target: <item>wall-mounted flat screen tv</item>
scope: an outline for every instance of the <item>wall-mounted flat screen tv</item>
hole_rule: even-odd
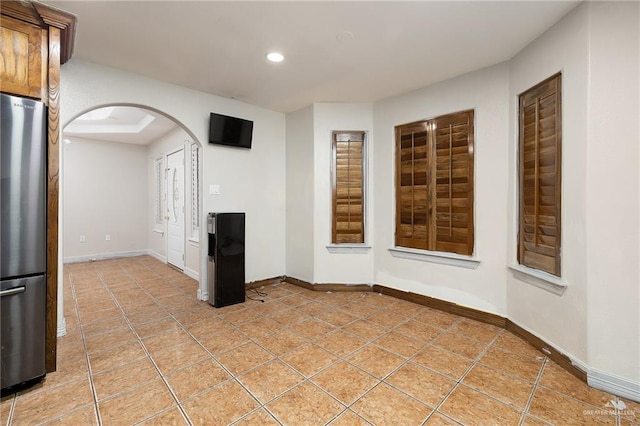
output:
[[[253,121],[224,115],[211,112],[210,116],[209,139],[209,143],[246,148],[251,148],[252,142]]]

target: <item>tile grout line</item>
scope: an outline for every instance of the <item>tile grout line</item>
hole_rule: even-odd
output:
[[[312,385],[317,387],[322,392],[329,397],[334,400],[344,408],[328,421],[329,422],[333,421],[342,414],[349,409],[352,404],[345,404],[326,391],[326,390],[316,384],[312,381],[312,377],[307,377],[301,372],[287,363],[282,357],[282,356],[294,351],[297,347],[283,354],[279,355],[262,345],[252,337],[247,335],[240,330],[234,322],[229,324],[242,333],[253,343],[257,345],[264,350],[272,354],[275,358],[260,364],[242,373],[245,374],[258,368],[259,368],[269,362],[276,360],[281,362],[301,376],[304,380],[286,389],[263,404],[252,392],[241,383],[238,377],[232,374],[232,375],[241,385],[241,386],[255,398],[264,410],[281,424],[282,424],[281,420],[266,406],[270,403],[276,400],[289,391],[306,383],[310,383]],[[306,341],[303,344],[312,344],[320,347],[324,350],[327,350],[316,344],[317,338],[313,339],[307,336],[298,333],[291,329],[291,326],[310,320],[306,319],[290,324],[281,324],[281,327],[287,331],[301,337]],[[374,387],[375,388],[382,381],[361,368],[350,363],[342,357],[330,351],[327,351],[331,354],[336,356],[337,360],[345,362],[360,370],[379,381]],[[338,327],[328,322],[318,318],[314,315],[309,314],[310,318],[315,318],[334,327],[336,330],[333,330],[325,335],[342,328],[342,326]],[[345,305],[333,306],[321,301],[316,302],[334,310],[342,308]],[[287,306],[285,310],[290,309],[300,311],[299,307],[315,301],[309,298],[309,302],[298,306],[291,306],[284,304]],[[312,376],[314,376],[330,368],[335,362],[328,365],[317,372]],[[370,339],[363,347],[365,347],[372,343]],[[297,295],[297,293],[290,295],[284,296],[284,298]],[[348,356],[361,349],[360,348],[348,354]],[[377,312],[384,309],[377,309],[373,312]],[[364,319],[364,317],[358,317],[358,319]],[[249,413],[241,418],[245,418]],[[371,390],[370,388],[365,394]],[[375,337],[377,338],[382,337],[381,336]],[[357,321],[355,320],[351,322]],[[303,297],[307,296],[300,296]]]
[[[375,343],[375,341],[395,331],[401,326],[422,314],[417,312],[412,315],[407,317],[393,326],[387,326],[374,322],[373,324],[383,327],[389,327],[387,331],[376,337],[367,339],[366,343],[356,350],[346,355],[350,356],[368,346],[373,346],[397,356],[404,358],[404,361],[381,378],[377,377],[370,372],[357,365],[350,362],[344,357],[338,356],[338,359],[361,371],[377,380],[377,383],[349,404],[342,404],[347,407],[328,422],[334,421],[340,415],[349,410],[359,417],[368,422],[365,418],[351,409],[352,406],[383,383],[402,393],[408,397],[430,408],[429,405],[387,382],[385,380],[409,363],[420,352],[426,348],[428,344],[424,345],[414,354],[408,357],[396,352],[394,352]],[[388,308],[378,308],[364,316],[361,316],[357,320],[366,320],[372,315],[390,309]],[[459,319],[448,327],[442,330],[441,334],[446,331],[459,321]],[[343,326],[336,328],[341,329],[345,332],[359,337],[363,337],[342,329]],[[314,376],[327,369],[332,365],[330,365],[316,373]],[[321,390],[336,399],[321,387],[319,386]],[[404,333],[398,332],[401,335],[407,337]],[[425,423],[431,415],[431,414],[425,419]],[[355,320],[345,325],[358,321]]]
[[[11,426],[13,421],[12,417],[15,409],[15,405],[17,397],[17,392],[13,394],[11,402],[9,409],[9,415],[7,421],[7,426]]]
[[[181,322],[177,320],[173,314],[169,312],[169,314],[184,332],[188,334],[193,339],[230,377],[222,382],[201,391],[186,399],[191,400],[203,394],[208,391],[219,387],[226,382],[233,381],[240,385],[244,390],[248,392],[251,397],[254,398],[259,405],[256,409],[244,415],[240,418],[235,420],[235,422],[261,408],[265,405],[251,392],[250,392],[238,378],[238,377],[219,361],[217,357],[194,336]],[[221,320],[226,322],[230,327],[246,336],[236,325],[222,317]],[[265,364],[272,361],[273,359],[257,365],[246,372],[248,372]],[[251,337],[247,336],[248,339],[253,343],[268,351],[256,342]],[[243,345],[237,345],[222,353],[228,352]],[[210,334],[213,335],[217,333],[215,332]],[[183,370],[182,366],[179,370]]]
[[[540,369],[537,376],[527,402],[523,410],[519,424],[519,426],[522,426],[528,414],[536,392],[543,374],[548,362],[548,357],[545,356]]]
[[[176,405],[184,418],[190,426],[192,423],[186,414],[179,401],[166,379],[140,337],[129,319],[127,314],[120,303],[117,298],[104,280],[104,277],[99,271],[98,274],[106,289],[122,313],[127,324],[130,329],[134,334],[150,362],[151,362],[170,394],[176,403]],[[155,298],[143,287],[139,283],[136,278],[131,275],[131,273],[121,266],[120,267],[124,272],[132,281],[138,287],[153,298],[155,303]],[[154,413],[150,416],[139,421],[141,422],[150,419],[160,413]],[[147,266],[146,269],[150,269]]]
[[[386,381],[389,377],[413,360],[417,354],[433,344],[433,342],[437,337],[433,339],[422,347],[414,354],[408,357],[398,353],[389,350],[375,343],[375,341],[395,331],[402,325],[410,321],[422,313],[415,313],[404,320],[391,327],[385,332],[379,336],[369,339],[367,343],[347,355],[352,355],[366,347],[372,345],[400,357],[405,359],[404,361],[381,378],[379,378],[357,365],[351,363],[345,358],[339,358],[343,361],[376,379],[379,382],[369,389],[349,404],[346,405],[346,409],[341,412],[340,415],[345,411],[350,410],[358,416],[368,421],[357,413],[351,409],[352,406],[383,383],[402,393],[406,396],[430,408],[430,405],[411,395],[391,384]],[[447,327],[442,329],[438,336],[448,332],[456,324],[462,320],[458,319]],[[381,308],[369,313],[367,316],[362,316],[358,319],[365,320],[375,313],[389,309],[387,308]],[[437,411],[435,409],[425,418],[424,423]],[[399,332],[402,336],[411,337]],[[385,326],[374,322],[372,322],[377,325]],[[438,371],[436,373],[441,375]],[[345,332],[349,333],[346,329]]]
[[[443,406],[446,401],[450,396],[462,383],[462,382],[474,367],[478,364],[480,360],[488,351],[491,348],[498,338],[504,331],[503,329],[494,336],[494,337],[485,347],[478,355],[456,382],[454,386],[450,390],[441,400],[432,413],[428,417],[425,422],[425,423],[436,413],[443,415],[449,418],[449,416],[444,413],[440,413],[438,410]],[[502,402],[488,394],[481,393],[497,401]],[[457,323],[463,319],[461,319],[455,322]],[[456,422],[460,423],[457,419]]]
[[[81,337],[84,353],[85,361],[87,365],[87,369],[90,386],[94,402],[94,413],[97,419],[98,426],[102,426],[102,421],[98,406],[98,402],[97,393],[93,379],[93,374],[86,343],[86,339],[79,309],[79,304],[77,298],[77,294],[72,271],[69,274],[69,282],[72,292],[74,303],[74,308],[78,322],[78,326],[80,330]],[[101,279],[102,286],[104,286],[104,284]]]
[[[246,374],[257,369],[266,364],[275,360],[277,360],[281,362],[301,376],[304,380],[286,389],[263,404],[259,401],[263,409],[265,410],[281,424],[282,424],[275,414],[266,405],[276,400],[289,391],[307,382],[317,387],[331,398],[335,400],[341,405],[346,407],[329,421],[330,422],[349,408],[346,405],[328,393],[321,387],[316,384],[312,381],[312,377],[308,377],[300,371],[285,361],[282,357],[294,351],[301,346],[307,344],[311,344],[317,346],[326,351],[326,350],[316,343],[317,339],[312,339],[306,336],[300,334],[291,329],[291,325],[296,325],[309,320],[308,318],[291,324],[281,324],[281,328],[304,339],[306,342],[291,350],[279,355],[262,345],[252,337],[247,335],[250,341],[269,353],[274,356],[274,358],[251,368],[242,374]],[[314,316],[309,314],[311,320],[314,318],[333,326],[335,329],[326,334],[336,331],[341,328],[327,322]],[[290,309],[300,311],[299,307],[315,301],[309,298],[309,302],[295,307],[288,307],[283,309],[285,310]],[[312,375],[314,376],[330,368],[337,361],[324,367]],[[331,351],[327,351],[331,355],[336,356],[337,360],[346,361]],[[330,308],[331,306],[321,302],[316,302]],[[243,385],[246,390],[253,395],[251,391]],[[291,295],[299,295],[298,293],[294,293]],[[286,296],[283,298],[290,297],[291,296]],[[279,300],[279,298],[273,300]],[[262,337],[268,337],[268,335]]]

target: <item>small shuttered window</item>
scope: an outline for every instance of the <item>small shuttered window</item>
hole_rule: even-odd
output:
[[[395,246],[472,255],[474,246],[473,163],[474,129],[474,110],[469,110],[407,124],[396,127],[396,229]]]
[[[519,214],[518,259],[520,264],[559,276],[561,271],[560,245],[561,241],[561,123],[561,75],[557,74],[521,94],[519,98]]]
[[[333,205],[332,244],[361,244],[365,242],[364,205],[365,135],[364,131],[333,131],[332,135],[333,179]]]

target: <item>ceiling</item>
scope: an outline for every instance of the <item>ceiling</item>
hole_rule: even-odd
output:
[[[178,127],[176,123],[162,115],[153,111],[136,107],[122,106],[111,106],[92,110],[78,117],[66,126],[63,131],[65,139],[72,137],[87,139],[95,139],[105,141],[143,145],[147,145],[166,135]]]
[[[291,112],[315,102],[371,102],[410,91],[509,59],[577,5],[578,1],[407,1],[330,1],[322,2],[300,1],[73,1],[43,0],[49,4],[78,15],[78,23],[74,57],[136,73],[189,88],[283,112]],[[278,65],[265,60],[266,53],[275,49],[287,57]]]

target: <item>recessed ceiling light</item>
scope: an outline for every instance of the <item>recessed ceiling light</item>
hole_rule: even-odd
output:
[[[267,54],[266,57],[270,62],[278,63],[283,61],[284,60],[284,56],[281,53],[277,52],[271,52]]]

